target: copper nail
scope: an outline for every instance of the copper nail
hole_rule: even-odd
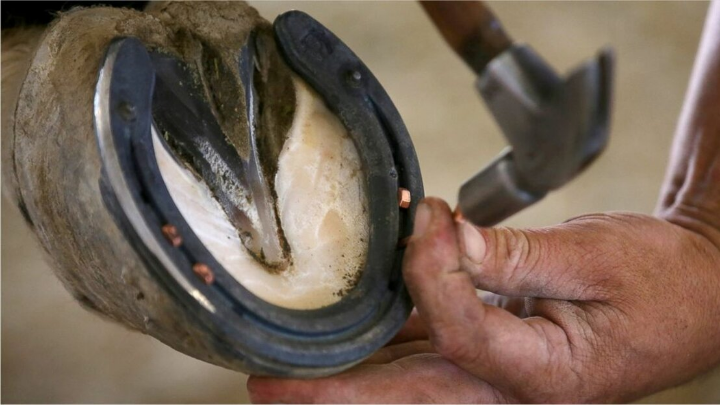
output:
[[[406,209],[410,206],[411,200],[411,195],[410,191],[404,188],[399,188],[398,191],[398,201],[400,208]]]
[[[171,224],[167,224],[161,227],[161,231],[167,240],[171,243],[173,247],[179,247],[182,243],[182,239],[178,232],[177,228]]]
[[[207,285],[214,283],[214,275],[211,269],[205,264],[199,263],[194,264],[192,269],[196,276]]]
[[[460,209],[459,204],[455,209],[453,213],[453,219],[457,222],[461,222],[465,221],[465,219]]]

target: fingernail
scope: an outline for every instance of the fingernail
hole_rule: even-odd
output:
[[[466,257],[473,262],[480,265],[484,259],[487,249],[485,240],[479,229],[470,223],[468,222],[464,222],[460,225],[461,233],[461,238],[462,248]]]
[[[432,215],[432,210],[425,202],[420,202],[417,206],[415,215],[413,236],[418,237],[422,236],[425,232],[430,222]]]

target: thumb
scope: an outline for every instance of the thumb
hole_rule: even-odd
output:
[[[556,341],[566,341],[564,331],[557,325],[544,318],[525,321],[503,309],[483,303],[478,297],[470,275],[459,267],[461,255],[458,244],[457,225],[446,203],[435,198],[426,198],[418,206],[415,221],[415,231],[407,248],[403,262],[403,273],[408,290],[427,329],[431,344],[438,354],[499,389],[509,390],[511,386],[528,383],[539,370],[545,370],[550,359],[547,348]]]
[[[605,269],[597,268],[607,261],[606,249],[615,245],[602,240],[607,238],[607,234],[599,231],[592,221],[574,221],[551,227],[536,229],[480,228],[464,220],[457,224],[456,232],[459,243],[461,268],[470,274],[474,284],[477,288],[508,296],[548,298],[569,300],[586,299],[601,299],[600,280],[607,278]]]

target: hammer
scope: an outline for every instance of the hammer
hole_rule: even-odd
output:
[[[549,192],[562,186],[582,171],[597,158],[607,144],[611,98],[613,54],[610,49],[602,49],[594,60],[587,61],[562,78],[527,45],[514,43],[488,7],[480,1],[424,1],[420,3],[447,42],[478,76],[476,86],[489,109],[510,145],[491,163],[464,183],[460,188],[456,214],[479,226],[492,226],[540,200]]]

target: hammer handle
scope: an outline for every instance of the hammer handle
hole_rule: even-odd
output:
[[[492,12],[483,2],[477,1],[420,1],[421,5],[434,23],[447,42],[455,51],[477,74],[481,73],[489,62],[512,45],[512,40],[504,31],[500,23]]]

